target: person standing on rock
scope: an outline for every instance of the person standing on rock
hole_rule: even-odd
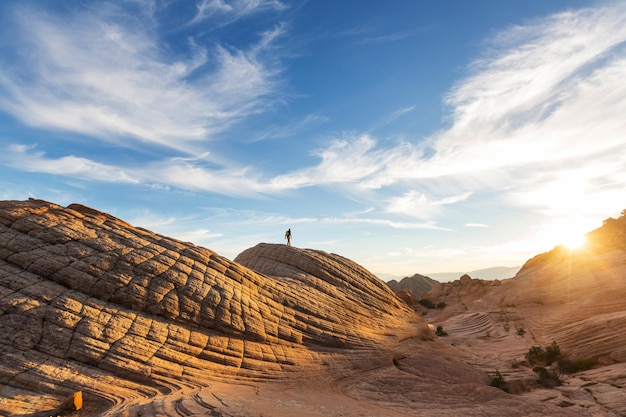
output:
[[[290,246],[291,246],[291,229],[289,228],[285,233],[285,238],[287,241],[287,245]]]

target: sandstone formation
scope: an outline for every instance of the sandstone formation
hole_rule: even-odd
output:
[[[84,416],[208,415],[213,416],[311,416],[315,415],[372,416],[446,416],[469,415],[496,416],[566,416],[591,415],[582,407],[573,408],[509,394],[490,386],[488,373],[462,350],[455,349],[434,336],[426,324],[382,282],[360,266],[338,255],[281,245],[259,244],[230,261],[210,250],[140,229],[112,216],[81,205],[60,206],[40,200],[0,201],[0,416],[49,415],[62,409],[63,402],[81,392],[81,409],[62,413]],[[615,398],[602,386],[598,386],[597,397]],[[619,355],[617,347],[604,355]]]
[[[585,249],[571,250],[560,247],[529,260],[514,278],[500,282],[476,280],[466,277],[454,282],[437,285],[424,297],[435,303],[446,302],[446,308],[441,311],[431,310],[426,317],[435,325],[441,325],[449,335],[444,339],[466,353],[477,366],[487,371],[498,369],[518,390],[527,391],[525,397],[592,410],[599,415],[626,416],[626,293],[626,216],[608,222],[612,230],[601,228],[589,234],[589,243]],[[595,360],[599,364],[591,370],[571,375],[562,375],[565,385],[555,390],[545,391],[535,389],[537,377],[525,357],[532,346],[545,347],[556,341],[567,360]]]
[[[414,293],[410,290],[405,289],[401,289],[401,290],[396,291],[396,295],[406,304],[410,307],[414,309],[417,309],[419,304],[419,300],[415,297]]]

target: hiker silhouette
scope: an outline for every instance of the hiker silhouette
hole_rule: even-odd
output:
[[[291,229],[289,228],[285,233],[285,239],[287,239],[287,245],[290,246],[291,246]]]

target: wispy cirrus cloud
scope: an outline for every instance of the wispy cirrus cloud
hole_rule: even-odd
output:
[[[380,217],[380,218],[371,217],[369,218],[357,218],[335,217],[328,217],[326,218],[320,219],[321,222],[329,224],[346,224],[363,225],[388,227],[396,229],[407,229],[412,230],[425,229],[445,231],[450,231],[451,229],[439,226],[433,222],[402,222]]]
[[[292,123],[272,126],[259,134],[256,138],[253,139],[254,142],[263,140],[278,139],[293,137],[300,134],[304,131],[311,128],[327,122],[330,119],[324,115],[312,113],[307,115],[302,119]]]
[[[365,37],[358,42],[361,44],[383,44],[392,42],[396,42],[411,37],[416,34],[412,32],[407,31],[403,32],[398,32],[387,34],[375,36],[369,36]]]
[[[362,190],[393,186],[399,190],[406,186],[416,191],[401,191],[401,195],[387,200],[391,211],[425,201],[434,202],[478,192],[489,192],[510,205],[523,204],[549,213],[555,207],[578,205],[589,213],[594,196],[604,201],[618,201],[619,189],[626,185],[623,173],[626,160],[626,148],[623,138],[626,127],[626,84],[622,81],[626,70],[626,6],[616,3],[608,6],[561,13],[506,30],[498,34],[490,45],[488,53],[468,68],[468,75],[451,89],[445,100],[450,109],[449,126],[422,142],[403,142],[393,146],[367,135],[350,135],[334,140],[315,154],[321,159],[318,165],[279,176],[273,180],[283,188],[348,184]],[[461,198],[451,203],[461,203],[467,199]],[[564,180],[570,188],[562,188]]]
[[[626,155],[622,132],[626,131],[626,83],[622,82],[626,67],[626,6],[617,5],[566,12],[498,33],[484,56],[468,67],[468,75],[451,88],[444,101],[449,108],[448,126],[425,140],[392,142],[366,134],[348,133],[332,139],[312,154],[320,160],[315,165],[276,174],[260,173],[256,167],[176,158],[163,158],[135,167],[120,167],[79,157],[52,158],[34,149],[13,149],[14,156],[40,172],[65,172],[100,181],[133,181],[240,196],[257,196],[316,186],[335,187],[355,193],[376,193],[367,203],[383,213],[412,214],[419,219],[436,219],[444,207],[467,203],[487,191],[509,205],[523,204],[551,214],[573,205],[584,211],[593,210],[587,201],[614,201],[626,182],[624,170]],[[32,25],[32,38],[16,41],[31,46],[34,53],[18,57],[13,66],[4,55],[0,77],[0,107],[31,125],[86,134],[109,140],[133,139],[189,152],[196,144],[223,131],[239,119],[264,110],[275,89],[280,69],[272,63],[271,48],[286,30],[280,25],[260,35],[256,43],[243,50],[190,43],[187,55],[172,58],[156,40],[149,27],[114,21],[111,13],[81,14],[79,19],[63,19],[20,11],[20,32]],[[204,2],[203,16],[218,13],[245,15],[245,11],[277,8],[278,2]],[[322,119],[315,115],[291,126],[267,134],[281,135]],[[411,106],[394,111],[389,120],[407,116],[415,109]],[[63,170],[72,164],[82,168]]]
[[[190,24],[195,24],[210,19],[223,19],[227,24],[246,16],[268,10],[283,10],[287,6],[277,0],[235,0],[231,1],[217,0],[202,0],[196,5],[197,9],[197,13]]]
[[[401,196],[391,198],[387,206],[387,211],[391,213],[397,213],[422,219],[431,219],[439,212],[442,206],[453,204],[467,200],[471,194],[469,191],[459,195],[449,196],[434,200],[422,192],[412,190],[405,193]]]
[[[200,45],[191,40],[185,54],[175,54],[159,41],[151,23],[139,19],[120,19],[117,7],[95,7],[89,10],[75,11],[63,16],[23,7],[15,8],[15,25],[3,30],[1,48],[13,50],[17,48],[29,52],[0,54],[0,109],[32,126],[93,136],[101,139],[123,143],[130,139],[190,152],[196,142],[213,138],[237,120],[266,109],[277,86],[277,76],[280,70],[268,50],[273,42],[280,37],[283,29],[279,27],[260,35],[258,43],[249,45],[247,49],[235,49],[217,44]]]
[[[465,227],[476,228],[489,228],[489,225],[482,223],[468,223],[464,225]]]
[[[406,175],[392,178],[394,166],[403,165],[408,160],[418,160],[416,153],[420,152],[419,148],[406,143],[394,148],[385,148],[379,147],[377,141],[369,135],[349,135],[344,138],[332,140],[327,147],[316,151],[314,155],[319,157],[322,161],[316,166],[307,168],[276,176],[272,181],[277,187],[286,189],[329,184],[351,184],[359,188],[375,188],[395,182]]]
[[[11,145],[0,157],[0,162],[7,166],[30,172],[51,174],[88,181],[153,186],[175,187],[187,190],[212,192],[232,196],[246,196],[253,197],[280,191],[267,182],[263,180],[248,167],[232,167],[218,166],[197,158],[170,158],[126,166],[97,162],[88,158],[70,155],[57,158],[51,157],[31,146]]]
[[[99,163],[86,158],[71,155],[58,158],[47,158],[44,152],[36,150],[34,146],[16,145],[9,145],[5,151],[0,156],[0,160],[6,165],[21,169],[28,172],[36,172],[82,178],[97,181],[101,181],[118,183],[138,184],[139,180],[123,169],[110,165]]]

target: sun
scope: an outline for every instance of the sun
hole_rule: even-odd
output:
[[[572,234],[571,236],[567,236],[561,243],[562,245],[571,250],[575,250],[583,248],[586,244],[586,239],[585,235],[581,234]]]
[[[571,250],[579,250],[584,248],[587,242],[586,239],[586,234],[590,229],[587,227],[585,222],[580,221],[580,219],[561,219],[557,221],[543,226],[540,236],[540,240],[543,241],[546,246],[554,247],[555,246],[561,246]]]

